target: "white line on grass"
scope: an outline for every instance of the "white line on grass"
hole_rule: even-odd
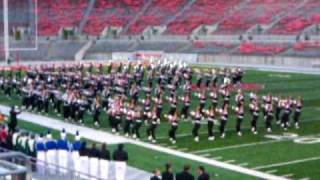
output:
[[[212,155],[210,154],[201,154],[200,156],[206,157],[210,157]]]
[[[284,175],[280,175],[283,177],[287,177],[288,178],[293,176],[293,174],[286,174]]]
[[[310,180],[310,178],[308,177],[299,179],[300,180]]]
[[[227,163],[234,163],[236,161],[234,160],[228,160],[223,162]]]
[[[235,149],[243,147],[255,146],[258,145],[274,143],[283,141],[285,140],[271,140],[267,141],[259,142],[243,144],[237,145],[227,146],[219,148],[215,148],[202,150],[194,151],[191,153],[197,153],[195,154],[202,153],[211,152],[224,150],[231,149]]]
[[[270,174],[275,173],[278,171],[275,169],[273,170],[271,170],[264,172]]]
[[[320,160],[320,156],[315,156],[317,157],[314,157],[302,159],[286,162],[271,164],[267,165],[259,166],[253,168],[254,170],[258,170],[267,168],[276,167],[289,165],[294,164],[301,163],[305,162],[310,161]]]
[[[248,166],[248,163],[245,162],[245,163],[238,164],[238,166]]]
[[[189,149],[187,148],[181,148],[176,150],[180,151],[187,151]]]
[[[118,143],[122,143],[127,142],[147,149],[169,154],[178,157],[195,161],[209,165],[219,167],[228,170],[252,176],[262,179],[284,180],[288,178],[278,176],[239,166],[222,162],[216,160],[203,157],[189,153],[179,151],[161,146],[140,141],[137,141],[123,137],[114,135],[108,132],[105,132],[100,130],[96,130],[92,128],[85,127],[64,122],[56,119],[38,115],[32,114],[27,112],[23,112],[17,117],[24,121],[40,125],[46,127],[58,130],[65,128],[67,133],[74,134],[78,129],[81,133],[82,137],[91,140],[99,142],[105,142],[110,138],[114,143],[118,140]],[[0,105],[0,111],[6,114],[9,114],[10,108],[7,106]]]
[[[214,157],[211,159],[217,160],[221,160],[223,158],[220,156],[216,157]]]

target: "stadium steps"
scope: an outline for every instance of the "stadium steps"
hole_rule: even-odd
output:
[[[265,29],[263,29],[262,33],[266,33],[267,32],[280,22],[282,19],[283,18],[290,14],[292,14],[296,12],[296,10],[300,9],[301,8],[307,3],[309,2],[309,0],[305,0],[303,1],[298,5],[294,8],[292,9],[287,13],[282,13],[277,15],[278,17],[272,22],[268,25],[267,26]]]
[[[91,14],[91,10],[93,9],[95,2],[95,0],[90,0],[89,5],[86,10],[84,16],[81,21],[79,27],[79,31],[80,35],[82,33],[83,29],[86,24],[88,20],[89,15]]]
[[[149,0],[144,6],[140,12],[133,18],[134,19],[130,21],[123,29],[122,33],[127,33],[127,32],[129,29],[131,25],[132,25],[139,20],[140,17],[147,11],[150,6],[151,4],[152,6],[153,1],[157,1],[155,0]]]
[[[185,6],[181,8],[181,10],[172,17],[167,20],[164,24],[163,26],[167,26],[172,22],[178,17],[184,13],[187,9],[191,8],[192,5],[194,5],[192,4],[196,2],[196,0],[190,0]]]

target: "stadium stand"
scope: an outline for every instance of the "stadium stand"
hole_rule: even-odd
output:
[[[284,44],[266,43],[259,43],[245,42],[241,44],[238,49],[235,53],[256,55],[276,55],[285,51],[289,48],[288,44]]]
[[[279,23],[269,31],[269,33],[274,34],[280,34],[284,35],[289,34],[297,34],[301,33],[304,29],[313,24],[319,24],[320,22],[320,12],[319,5],[320,7],[320,2],[316,0],[313,0],[309,1],[302,7],[296,11],[293,12],[289,14],[285,17],[281,19]]]
[[[88,0],[47,0],[45,1],[38,1],[39,28],[39,35],[46,36],[53,36],[58,34],[59,30],[63,27],[78,27],[82,18],[84,14],[85,9],[88,4]]]

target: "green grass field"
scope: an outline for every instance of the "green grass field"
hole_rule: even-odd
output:
[[[302,116],[302,123],[300,129],[291,128],[285,132],[274,123],[272,135],[277,135],[282,136],[286,133],[293,133],[300,137],[296,137],[278,140],[267,138],[262,117],[259,120],[259,135],[253,135],[250,131],[250,114],[247,115],[243,124],[243,137],[236,136],[235,129],[235,116],[231,115],[227,125],[227,135],[225,139],[220,139],[216,133],[217,139],[212,142],[207,140],[206,129],[204,124],[201,129],[200,143],[195,143],[191,135],[192,124],[189,122],[182,122],[179,127],[177,143],[173,147],[170,143],[167,136],[169,125],[164,121],[157,130],[158,144],[168,147],[195,154],[209,158],[234,164],[281,176],[285,176],[291,179],[300,179],[304,178],[315,179],[319,179],[320,175],[320,171],[317,165],[320,164],[320,119],[318,115],[320,112],[320,76],[288,73],[266,72],[248,70],[245,75],[244,82],[249,83],[258,83],[264,85],[264,89],[257,93],[261,95],[269,93],[278,94],[285,96],[301,96],[304,100],[304,106]],[[129,164],[136,167],[149,171],[161,167],[168,161],[173,163],[176,171],[180,170],[184,163],[192,164],[194,173],[196,167],[199,163],[143,148],[135,145],[127,144],[126,147],[128,149],[130,157]],[[206,166],[210,173],[216,175],[221,179],[256,179],[245,175],[215,167]],[[37,132],[44,131],[45,128],[32,124],[21,122],[18,124],[22,128]],[[3,92],[0,93],[0,102],[7,105],[20,104],[19,97],[15,96],[10,100],[3,96]],[[102,114],[102,130],[110,131],[108,124],[106,115]],[[93,121],[90,115],[86,115],[85,122],[86,126],[93,127]],[[144,127],[141,131],[145,141],[146,136]],[[48,116],[59,118],[51,111]],[[166,106],[164,111],[169,110]],[[114,145],[109,147],[113,149]],[[195,107],[196,103],[191,106]]]

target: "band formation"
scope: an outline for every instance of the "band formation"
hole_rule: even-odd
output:
[[[246,121],[251,121],[251,128],[253,135],[258,133],[257,124],[263,123],[267,132],[272,132],[272,120],[285,130],[291,126],[299,128],[299,121],[303,104],[302,97],[285,97],[271,94],[261,95],[254,91],[249,92],[242,89],[243,79],[245,73],[241,68],[227,69],[211,69],[201,70],[194,67],[189,67],[185,63],[168,61],[140,62],[127,62],[102,64],[52,65],[46,65],[31,67],[27,71],[19,70],[6,72],[2,71],[0,78],[0,88],[9,99],[16,92],[21,98],[22,110],[44,113],[48,113],[53,110],[66,121],[83,125],[86,115],[90,115],[96,127],[100,127],[102,116],[106,116],[113,133],[119,134],[122,130],[124,135],[136,139],[141,138],[141,127],[146,126],[146,135],[151,142],[155,143],[157,139],[157,129],[160,123],[167,122],[169,127],[168,137],[172,143],[176,143],[176,136],[180,122],[189,123],[193,126],[192,133],[195,142],[200,142],[199,133],[201,128],[207,128],[208,140],[213,141],[217,135],[224,139],[226,135],[226,126],[229,121],[235,121],[235,129],[239,137],[242,135],[242,124],[246,116],[251,118]]]

